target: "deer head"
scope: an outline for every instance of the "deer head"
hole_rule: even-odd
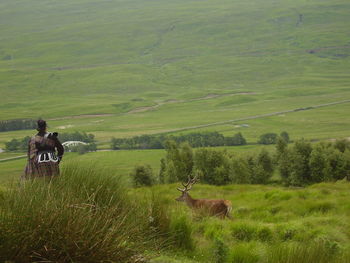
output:
[[[197,174],[194,178],[188,177],[188,182],[186,184],[182,182],[182,184],[184,188],[177,188],[178,191],[182,192],[182,195],[174,200],[182,202],[185,201],[187,201],[190,197],[188,193],[192,188],[192,187],[198,180],[198,176]]]

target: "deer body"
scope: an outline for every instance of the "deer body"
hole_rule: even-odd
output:
[[[188,192],[196,181],[196,177],[195,179],[191,179],[187,185],[183,184],[185,187],[185,189],[182,189],[178,188],[178,190],[182,192],[182,195],[178,198],[176,198],[176,201],[182,201],[186,203],[191,209],[196,210],[204,210],[208,212],[211,216],[217,216],[223,219],[226,217],[231,218],[230,214],[229,214],[232,209],[232,206],[230,201],[221,199],[217,200],[203,199],[195,199],[190,196]],[[190,184],[190,188],[186,188],[189,186]]]

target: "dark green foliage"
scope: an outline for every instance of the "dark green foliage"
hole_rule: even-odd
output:
[[[299,140],[290,148],[284,146],[282,151],[278,150],[277,166],[283,181],[289,185],[299,185],[329,181],[340,180],[349,176],[350,170],[350,156],[347,149],[343,152],[339,150],[339,145],[323,142],[313,145],[303,140]]]
[[[23,130],[30,129],[35,129],[36,127],[36,121],[32,119],[15,119],[13,120],[8,120],[0,121],[0,132],[7,131]]]
[[[350,141],[346,139],[339,139],[334,142],[334,147],[340,151],[340,152],[344,153],[346,149],[347,150],[350,150]]]
[[[87,147],[85,145],[81,144],[76,147],[76,152],[77,150],[78,154],[84,154],[88,152],[87,149]]]
[[[166,145],[167,154],[166,159],[161,161],[161,167],[159,177],[161,182],[166,182],[187,181],[188,176],[199,173],[202,182],[215,185],[223,185],[231,183],[238,183],[265,184],[269,182],[275,170],[278,170],[284,184],[288,185],[301,186],[307,184],[328,181],[339,180],[350,177],[350,151],[340,152],[332,143],[321,143],[314,145],[304,140],[297,141],[289,147],[285,142],[283,138],[279,137],[277,143],[275,156],[274,160],[271,155],[267,150],[263,149],[257,154],[251,154],[243,156],[235,155],[224,150],[209,149],[205,148],[199,149],[193,152],[189,144],[181,144],[180,146],[174,141],[168,141]]]
[[[119,149],[162,149],[166,148],[166,141],[174,141],[179,144],[186,142],[192,147],[205,147],[224,146],[245,145],[246,141],[242,134],[240,133],[235,134],[233,137],[225,137],[221,134],[217,132],[204,132],[200,133],[192,133],[174,136],[173,134],[168,136],[164,135],[147,135],[137,136],[130,138],[111,138],[111,148],[116,150]]]
[[[228,184],[231,180],[231,161],[229,157],[225,152],[216,150],[204,149],[199,149],[195,155],[195,167],[196,171],[199,171],[202,176],[201,178],[204,183],[212,184],[217,185],[221,185]]]
[[[275,133],[266,133],[262,135],[261,135],[259,140],[258,143],[261,144],[267,144],[265,145],[271,144],[275,144],[277,141],[277,134]]]
[[[285,131],[284,131],[280,133],[280,137],[287,143],[291,142],[290,141],[290,138],[288,133]]]
[[[282,155],[285,154],[288,144],[287,143],[280,135],[277,139],[276,146],[276,162],[278,162]]]
[[[247,158],[241,157],[236,157],[231,159],[231,170],[230,179],[232,183],[243,184],[247,184],[251,182],[251,170],[248,165],[248,161]]]
[[[272,159],[269,154],[264,148],[257,156],[248,156],[247,158],[247,162],[249,171],[250,183],[257,184],[264,184],[268,182],[272,175],[274,170],[273,163]]]
[[[84,153],[90,151],[96,151],[96,145],[94,142],[94,137],[96,137],[92,134],[88,134],[84,132],[80,132],[76,131],[77,132],[69,133],[65,133],[59,134],[58,138],[61,142],[62,143],[66,141],[81,141],[87,143],[89,143],[89,145],[83,146],[72,147],[68,149],[65,149],[74,152]],[[31,137],[27,136],[20,140],[14,139],[10,141],[5,143],[6,150],[11,151],[15,151],[19,150],[22,151],[26,151],[28,148],[28,143]]]
[[[8,151],[27,151],[28,147],[28,145],[30,138],[31,137],[27,136],[20,140],[14,139],[13,139],[10,141],[5,143],[5,149]]]
[[[321,182],[330,178],[327,178],[326,169],[326,164],[325,147],[322,146],[324,145],[316,145],[313,149],[311,153],[309,162],[311,173],[311,180],[316,183]]]
[[[346,172],[345,176],[349,182],[350,180],[350,150],[346,150],[344,153],[344,157],[346,161]]]
[[[166,182],[187,181],[189,177],[192,173],[194,163],[193,158],[193,153],[191,148],[188,143],[183,143],[179,147],[175,141],[167,141],[165,145],[166,145]]]
[[[17,139],[13,139],[10,141],[5,143],[5,149],[8,151],[15,151],[19,149],[20,145],[20,141],[17,140]]]
[[[225,137],[225,145],[230,146],[241,145],[245,145],[247,144],[246,140],[240,132],[238,133],[237,133],[232,137]]]
[[[345,155],[337,149],[331,148],[330,147],[328,153],[326,153],[326,159],[325,157],[326,162],[325,173],[325,181],[328,180],[340,180],[344,178],[349,171],[348,168],[348,164],[349,160],[346,159],[346,155]]]
[[[131,173],[131,177],[133,178],[134,185],[138,187],[141,186],[150,186],[154,184],[155,182],[155,180],[152,169],[149,165],[138,165],[133,169],[135,170]]]
[[[291,150],[290,155],[290,163],[289,180],[289,184],[299,186],[305,184],[311,181],[311,173],[309,165],[310,156],[312,148],[310,143],[304,140],[296,141]]]

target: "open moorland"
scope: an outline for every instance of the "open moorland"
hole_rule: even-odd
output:
[[[335,138],[348,136],[349,124],[346,113],[349,109],[350,90],[349,67],[350,44],[348,38],[348,29],[350,25],[348,0],[336,0],[331,2],[309,1],[214,1],[121,1],[39,1],[30,0],[25,2],[4,0],[0,4],[1,34],[0,57],[1,120],[42,117],[49,120],[50,128],[59,132],[79,130],[94,133],[98,141],[108,141],[112,136],[119,137],[193,129],[222,129],[228,132],[238,129],[235,124],[250,123],[243,130],[248,139],[256,140],[256,132],[288,130],[294,138]],[[20,138],[33,132],[0,132],[0,145],[12,138]]]
[[[33,135],[35,129],[0,131],[0,262],[41,262],[214,263],[350,263],[350,171],[350,145],[343,139],[337,147],[335,140],[350,138],[350,40],[350,2],[346,0],[321,1],[317,0],[234,0],[185,1],[181,0],[79,0],[69,1],[1,0],[0,5],[0,122],[16,119],[46,119],[50,130],[61,133],[84,132],[93,134],[99,151],[82,154],[67,152],[61,164],[61,177],[51,182],[42,180],[18,181],[26,163],[23,151],[3,152],[7,141]],[[187,146],[170,146],[166,149],[111,151],[111,138],[128,138],[139,135],[182,134],[214,131],[229,137],[241,132],[249,145],[191,149]],[[184,204],[174,201],[179,194],[180,181],[200,172],[201,180],[191,191],[193,198],[226,199],[232,202],[232,220],[211,217],[204,211],[194,212]],[[287,131],[293,143],[264,146],[257,144],[261,134]],[[137,172],[149,186],[140,186],[134,182]]]

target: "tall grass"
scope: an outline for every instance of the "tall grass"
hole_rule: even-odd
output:
[[[0,261],[33,262],[132,262],[134,257],[140,255],[145,249],[150,248],[156,249],[155,244],[159,245],[159,242],[154,242],[157,238],[157,221],[150,221],[150,210],[127,194],[127,189],[121,179],[91,166],[85,167],[74,164],[66,165],[60,176],[51,181],[37,179],[32,181],[28,181],[3,193],[0,202]]]
[[[345,255],[337,255],[334,246],[330,246],[327,242],[320,241],[316,242],[302,244],[298,243],[285,243],[278,245],[270,247],[266,258],[266,262],[271,263],[281,263],[279,262],[288,263],[308,263],[313,262],[322,263],[339,262],[337,263],[345,262],[349,262]]]

